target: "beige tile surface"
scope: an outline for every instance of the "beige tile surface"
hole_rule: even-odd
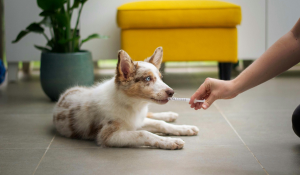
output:
[[[39,77],[35,75],[25,78],[16,83],[10,84],[6,89],[0,91],[0,175],[39,174],[43,175],[52,174],[68,174],[72,175],[79,174],[267,174],[261,166],[270,174],[300,174],[300,140],[293,132],[291,126],[291,115],[294,109],[300,102],[300,72],[288,72],[231,100],[220,100],[207,111],[201,110],[197,111],[190,109],[188,104],[184,102],[170,102],[165,105],[151,105],[149,109],[153,112],[173,111],[179,113],[180,117],[174,124],[189,124],[198,126],[200,130],[198,136],[186,137],[180,137],[186,141],[184,149],[175,151],[146,148],[103,148],[96,146],[95,142],[69,139],[57,135],[53,138],[56,133],[52,125],[52,111],[54,104],[43,94],[39,81]],[[184,97],[189,98],[204,80],[208,77],[217,77],[217,72],[194,72],[190,73],[167,73],[164,77],[165,82],[175,90],[176,97]],[[111,74],[96,75],[98,81],[111,76]]]

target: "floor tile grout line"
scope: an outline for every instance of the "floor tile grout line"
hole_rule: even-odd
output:
[[[51,141],[45,151],[45,152],[42,157],[38,164],[33,173],[33,175],[35,174],[39,166],[46,154],[50,147],[52,143],[55,138],[56,135],[54,135]]]
[[[219,107],[216,102],[214,102],[214,106],[215,106],[222,116],[226,121],[238,137],[244,145],[252,155],[259,164],[263,170],[264,170],[267,175],[269,175],[269,174],[257,158],[251,150],[244,141],[238,133],[230,122],[227,118],[223,112]]]

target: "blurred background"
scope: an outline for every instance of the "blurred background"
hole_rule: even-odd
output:
[[[226,0],[230,2],[240,5],[242,10],[242,20],[241,24],[237,26],[238,30],[238,59],[250,61],[256,59],[279,38],[288,31],[289,31],[298,19],[300,14],[298,8],[300,5],[300,1],[296,0],[289,0],[285,1],[279,0]],[[5,25],[1,28],[4,28],[5,43],[2,47],[2,53],[0,57],[4,60],[5,64],[10,63],[23,63],[26,67],[23,69],[28,70],[28,62],[33,69],[39,69],[40,51],[33,47],[34,44],[41,45],[45,45],[46,40],[42,35],[30,34],[24,38],[17,44],[12,44],[11,41],[14,40],[19,31],[27,26],[30,22],[42,20],[38,15],[41,11],[35,0],[8,0],[4,2],[4,17]],[[118,0],[108,1],[90,0],[84,7],[79,25],[81,36],[86,37],[91,33],[99,33],[110,37],[106,40],[93,40],[83,45],[83,49],[86,49],[92,52],[93,61],[99,61],[99,67],[114,67],[116,62],[116,52],[121,48],[120,29],[117,25],[116,21],[117,7],[128,2],[136,2],[133,0]],[[204,62],[188,63],[184,62],[174,63],[169,62],[166,67],[179,66],[179,67],[196,66],[216,66],[217,62]],[[74,17],[71,24],[74,25],[76,21]],[[16,76],[12,76],[10,80],[16,80]],[[49,30],[45,32],[49,35]],[[23,64],[19,64],[20,69]]]

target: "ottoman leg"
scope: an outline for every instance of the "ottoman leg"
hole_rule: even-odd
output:
[[[231,75],[232,63],[218,63],[219,71],[219,79],[224,80],[229,80],[231,79]]]
[[[165,72],[165,62],[164,62],[162,63],[161,64],[160,71],[164,76]]]
[[[165,78],[164,80],[165,72],[165,62],[162,62],[161,64],[160,71],[163,77],[162,79],[164,82]]]
[[[27,75],[30,74],[31,69],[30,66],[30,62],[23,62],[23,66],[22,67],[23,73]]]

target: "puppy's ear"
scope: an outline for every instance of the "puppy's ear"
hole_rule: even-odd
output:
[[[135,68],[134,64],[132,60],[128,54],[123,50],[120,50],[118,53],[118,57],[117,70],[117,74],[119,78],[121,78],[128,79],[132,72],[133,73],[135,69]]]
[[[162,61],[163,53],[163,49],[162,47],[158,47],[158,49],[157,47],[153,55],[145,60],[147,62],[152,63],[155,67],[156,65],[157,69],[161,69],[160,68]]]

